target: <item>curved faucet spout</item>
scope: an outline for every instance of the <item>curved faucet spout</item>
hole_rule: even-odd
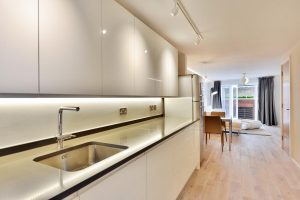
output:
[[[68,135],[64,137],[62,134],[62,127],[63,121],[62,123],[63,119],[62,121],[63,115],[63,111],[74,111],[78,112],[80,109],[80,107],[68,106],[63,106],[65,107],[60,107],[58,113],[58,137],[57,135],[58,147],[59,149],[63,149],[63,141],[68,138],[75,137],[74,135]]]

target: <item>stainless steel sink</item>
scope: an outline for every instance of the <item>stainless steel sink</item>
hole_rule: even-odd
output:
[[[52,167],[66,171],[77,171],[88,167],[107,158],[116,154],[128,148],[129,147],[119,145],[103,143],[93,142],[90,142],[72,147],[56,152],[38,157],[33,160],[35,161]]]

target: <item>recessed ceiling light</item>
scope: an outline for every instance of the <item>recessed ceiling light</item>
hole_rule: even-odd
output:
[[[148,52],[147,48],[146,50],[145,48],[144,53],[147,54]]]
[[[107,32],[107,30],[105,29],[104,30],[103,28],[102,33],[104,36]]]

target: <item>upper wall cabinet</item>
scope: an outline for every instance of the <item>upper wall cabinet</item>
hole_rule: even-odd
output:
[[[142,22],[136,18],[135,23],[135,57],[134,55],[135,61],[135,90],[137,95],[146,96],[162,96],[162,86],[163,84],[161,75],[159,69],[161,49],[160,37],[151,29],[146,25]]]
[[[135,21],[135,83],[136,81],[135,87],[137,95],[146,96],[178,96],[178,64],[177,66],[178,57],[177,50],[173,47],[166,41],[141,21],[137,19]]]
[[[162,92],[163,96],[178,96],[178,50],[166,41],[164,40],[161,42],[163,46],[162,49],[160,56],[160,73],[162,76],[163,85]]]
[[[39,0],[39,29],[40,67],[40,92],[46,94],[76,94],[97,95],[101,94],[101,41],[100,39],[101,35],[100,31],[101,27],[101,0]]]
[[[0,93],[38,93],[38,0],[0,0],[0,28],[1,26],[0,35]]]
[[[102,0],[102,67],[103,73],[102,77],[103,89],[103,95],[133,95],[134,93],[134,50],[134,16],[122,7],[116,2],[111,0],[110,0]]]

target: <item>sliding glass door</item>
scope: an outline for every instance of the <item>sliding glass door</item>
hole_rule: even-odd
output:
[[[236,85],[223,85],[221,90],[221,94],[223,109],[226,113],[226,117],[231,117],[234,119],[257,119],[257,85],[240,86]]]
[[[238,86],[236,85],[233,85],[229,86],[222,86],[221,96],[222,100],[223,109],[225,110],[226,116],[227,117],[232,117],[233,119],[237,119],[238,117]]]
[[[238,117],[238,105],[239,101],[238,100],[238,87],[237,85],[233,85],[231,86],[232,94],[232,113],[231,117],[234,119],[237,119]]]

